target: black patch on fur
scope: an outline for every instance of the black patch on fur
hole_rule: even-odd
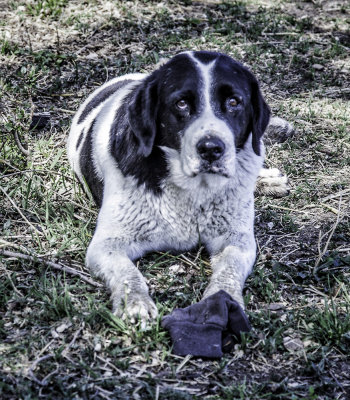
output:
[[[85,119],[91,111],[97,107],[109,97],[124,86],[129,83],[133,81],[131,80],[123,80],[119,82],[117,82],[108,86],[91,99],[91,100],[85,107],[78,120],[78,124],[79,124],[85,120]]]
[[[198,102],[198,75],[191,59],[185,53],[176,56],[162,67],[154,72],[124,98],[123,103],[117,111],[110,132],[110,145],[111,153],[117,162],[118,166],[124,175],[134,177],[139,185],[145,184],[146,188],[159,195],[162,191],[162,183],[169,174],[166,156],[159,146],[165,146],[179,150],[182,132],[196,115],[199,107]],[[185,98],[191,106],[191,115],[183,115],[174,107],[176,101]]]
[[[139,141],[135,136],[130,126],[127,112],[133,93],[129,93],[125,98],[122,105],[117,111],[110,132],[110,151],[117,163],[119,168],[124,176],[130,176],[134,177],[139,185],[145,184],[146,188],[156,194],[161,194],[162,191],[161,184],[168,174],[168,169],[166,160],[163,151],[157,146],[158,142],[155,142],[150,154],[147,158],[139,152]]]
[[[91,125],[89,131],[88,131],[80,153],[80,167],[82,175],[83,175],[92,195],[95,202],[99,207],[102,205],[103,189],[103,182],[99,178],[95,170],[92,155],[92,134],[94,126],[95,120]]]
[[[79,137],[76,145],[76,146],[77,151],[79,147],[82,140],[84,136],[84,129],[82,129],[82,130]]]
[[[138,152],[145,157],[149,156],[153,148],[157,127],[157,123],[156,119],[159,105],[158,100],[158,73],[156,72],[140,83],[136,88],[133,95],[130,99],[130,105],[128,108],[128,113],[129,123],[136,139],[138,142]]]
[[[204,64],[208,64],[220,56],[220,54],[218,53],[206,51],[202,51],[198,52],[195,52],[193,53],[194,57]]]
[[[191,123],[201,114],[203,105],[201,89],[202,78],[195,63],[187,53],[179,54],[139,83],[125,98],[116,112],[110,131],[110,152],[124,176],[132,176],[139,185],[143,185],[155,194],[161,194],[163,182],[170,176],[166,158],[161,146],[180,150],[181,136]],[[193,56],[205,65],[216,60],[212,73],[216,75],[212,78],[211,97],[211,105],[216,116],[225,121],[231,129],[234,136],[237,150],[243,147],[250,133],[253,132],[253,148],[256,154],[260,153],[260,139],[268,122],[269,110],[261,94],[255,77],[241,64],[229,57],[219,53],[209,52],[194,52]],[[97,177],[93,166],[91,142],[92,128],[90,128],[83,145],[81,160],[81,169],[97,204],[101,205],[103,184]],[[89,102],[82,115],[82,119],[94,108],[115,91],[131,81],[127,80],[111,85]],[[226,112],[225,101],[230,95],[239,96],[243,99],[236,112]],[[185,113],[177,106],[179,100],[185,100],[188,105]]]
[[[225,55],[219,55],[212,72],[215,76],[211,91],[211,102],[215,115],[226,121],[231,128],[234,134],[237,152],[243,148],[251,132],[252,132],[252,146],[255,153],[260,156],[260,140],[267,126],[270,115],[270,111],[262,96],[258,83],[254,75],[240,63]],[[231,97],[235,98],[239,101],[236,109],[230,112],[226,110],[225,101]]]
[[[253,116],[251,120],[252,141],[252,145],[254,152],[258,155],[260,155],[260,141],[266,129],[269,122],[270,116],[270,110],[268,106],[264,100],[260,90],[258,82],[256,80],[252,82],[252,101],[251,101],[253,112]]]

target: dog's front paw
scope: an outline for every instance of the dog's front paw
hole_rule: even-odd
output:
[[[235,282],[230,282],[230,278],[227,278],[225,284],[219,284],[215,282],[211,281],[207,287],[203,295],[202,300],[214,295],[223,290],[231,296],[240,306],[243,311],[245,309],[244,300],[241,291],[241,289],[237,289]]]
[[[282,197],[288,195],[290,191],[289,181],[287,176],[282,174],[280,170],[276,168],[266,169],[268,168],[264,168],[260,170],[259,175],[256,186],[256,192],[260,195],[269,195],[275,197]]]
[[[113,310],[114,314],[123,319],[129,319],[132,324],[140,320],[142,329],[145,328],[150,321],[156,319],[158,312],[156,305],[147,293],[129,293],[123,298],[116,296],[113,297]]]

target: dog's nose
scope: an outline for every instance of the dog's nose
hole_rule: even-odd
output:
[[[224,142],[220,139],[216,137],[210,136],[206,136],[197,143],[197,151],[201,158],[207,161],[212,162],[217,160],[221,158],[225,150],[225,146]]]

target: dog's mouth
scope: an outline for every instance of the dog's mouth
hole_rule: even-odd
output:
[[[223,176],[224,177],[229,178],[229,173],[227,169],[223,163],[219,161],[214,162],[210,162],[202,160],[199,167],[198,174],[207,174]]]
[[[226,169],[220,166],[213,165],[207,164],[209,165],[201,165],[197,171],[193,171],[191,177],[197,177],[197,176],[206,174],[215,175],[227,178],[230,178],[230,175]]]
[[[223,182],[233,177],[234,173],[234,168],[230,168],[227,164],[227,159],[225,163],[223,160],[211,162],[199,159],[195,156],[181,156],[180,152],[174,149],[163,146],[160,146],[166,154],[173,178],[177,182],[181,182],[180,185],[184,183],[183,178],[190,178],[190,180],[201,176],[205,181],[209,179],[213,183],[217,180]]]

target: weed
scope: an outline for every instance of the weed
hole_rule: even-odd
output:
[[[327,9],[329,2],[300,2],[296,5],[286,1],[175,2],[90,0],[83,2],[60,0],[6,2],[0,29],[0,249],[37,256],[41,263],[0,255],[0,398],[48,398],[191,399],[345,399],[349,397],[349,250],[349,118],[347,58],[348,50],[347,27],[349,7],[341,0],[337,9]],[[65,144],[71,118],[81,102],[96,87],[112,77],[130,72],[151,71],[159,60],[186,49],[207,49],[227,52],[250,67],[257,76],[272,111],[295,125],[296,134],[284,143],[267,148],[267,165],[282,169],[289,177],[292,188],[290,195],[282,199],[256,198],[256,233],[259,253],[256,265],[246,284],[245,293],[246,308],[253,329],[234,350],[219,361],[176,357],[171,352],[170,338],[161,327],[161,318],[177,307],[185,307],[200,300],[211,274],[208,258],[204,251],[182,254],[154,253],[138,261],[137,265],[146,277],[160,314],[155,323],[144,330],[140,323],[118,318],[112,313],[107,291],[45,265],[49,261],[70,265],[85,275],[84,256],[96,222],[97,209],[74,179],[66,157]],[[43,129],[29,130],[33,112],[50,112],[50,123]],[[302,351],[287,350],[285,337],[299,341]]]
[[[66,0],[33,0],[35,1],[28,2],[26,6],[26,10],[29,15],[34,16],[47,17],[47,16],[51,17],[55,19],[61,15],[63,11],[63,8],[67,5],[68,1]]]
[[[334,346],[338,347],[343,351],[348,352],[350,348],[350,345],[348,337],[350,330],[350,318],[349,314],[350,302],[350,298],[348,297],[346,302],[340,304],[336,304],[334,299],[328,300],[324,299],[324,305],[322,308],[312,309],[309,310],[309,321],[307,333],[311,335],[312,339],[319,342],[321,345]]]

